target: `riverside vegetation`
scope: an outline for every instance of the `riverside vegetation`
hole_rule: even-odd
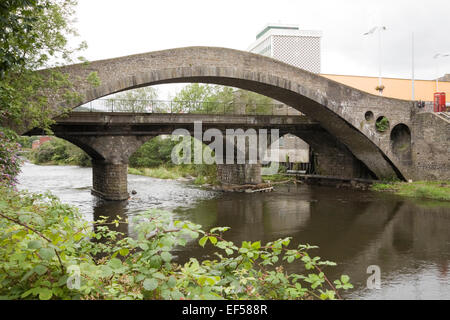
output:
[[[251,242],[244,241],[240,246],[226,240],[223,234],[229,228],[219,227],[204,232],[200,226],[188,221],[174,221],[171,214],[164,211],[152,210],[134,217],[138,236],[131,238],[112,230],[111,226],[127,222],[120,219],[102,219],[91,223],[82,218],[77,209],[61,203],[50,194],[40,195],[14,191],[10,187],[0,186],[0,199],[0,298],[9,299],[176,299],[341,299],[341,291],[353,288],[346,274],[333,281],[327,278],[322,269],[336,264],[310,254],[316,247],[308,245],[291,246],[289,237],[264,244],[259,241]],[[200,246],[213,245],[217,251],[214,259],[200,261],[194,258],[184,263],[175,262],[171,251],[175,247],[197,239]],[[286,273],[280,262],[291,263],[299,259],[304,267],[303,274]]]
[[[374,184],[370,189],[376,191],[391,192],[403,196],[428,199],[450,201],[450,181],[416,181],[411,183],[403,182],[398,182],[382,183]]]

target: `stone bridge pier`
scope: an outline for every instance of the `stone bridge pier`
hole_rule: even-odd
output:
[[[92,193],[102,199],[119,201],[128,199],[129,195],[127,185],[127,177],[129,157],[146,141],[153,136],[94,136],[82,136],[58,135],[59,137],[67,140],[83,149],[92,159]]]
[[[261,142],[256,130],[254,132],[253,130],[245,132],[238,130],[231,135],[225,135],[223,139],[223,150],[222,154],[223,163],[219,163],[220,159],[216,159],[217,163],[217,178],[220,183],[224,185],[232,185],[257,184],[262,183],[262,174],[261,156],[258,152],[258,146]]]
[[[102,161],[92,160],[92,168],[93,180],[91,193],[106,200],[126,200],[129,196],[127,185],[127,181],[128,163],[109,163],[107,161]]]

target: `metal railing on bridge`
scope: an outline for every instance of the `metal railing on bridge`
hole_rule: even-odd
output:
[[[293,108],[283,104],[259,104],[237,103],[232,102],[228,103],[205,101],[178,101],[174,100],[170,101],[158,100],[136,100],[114,99],[98,99],[82,105],[72,110],[75,112],[116,112],[139,113],[151,113],[196,114],[215,114],[238,115],[301,115],[301,113]]]

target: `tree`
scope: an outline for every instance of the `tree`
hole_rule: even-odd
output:
[[[70,91],[71,86],[66,76],[54,69],[47,72],[35,72],[39,69],[54,67],[64,63],[73,62],[73,54],[85,47],[85,43],[81,43],[79,47],[71,48],[68,44],[68,38],[77,34],[72,27],[74,10],[77,0],[4,0],[0,5],[0,97],[2,125],[14,128],[38,126],[48,128],[51,123],[51,111],[46,109],[48,98],[40,93],[47,89],[49,91],[64,90],[66,100],[78,99],[76,94]]]
[[[174,98],[173,109],[176,112],[220,113],[265,114],[270,113],[273,102],[272,99],[256,93],[224,86],[203,84],[193,83],[183,88]]]
[[[213,86],[194,83],[186,86],[179,92],[178,92],[173,100],[172,112],[181,113],[187,113],[194,112],[205,113],[209,108],[212,112],[212,103],[215,99],[215,91]]]
[[[246,114],[271,114],[272,108],[274,103],[272,99],[268,97],[261,95],[257,93],[244,90],[238,90],[239,102],[242,106],[242,108]]]
[[[130,166],[135,168],[144,167],[155,167],[166,164],[171,164],[171,153],[176,144],[176,142],[169,138],[157,137],[151,139],[145,143],[130,157],[129,162]]]
[[[0,131],[0,153],[7,153],[8,142],[12,143],[19,138],[11,129],[23,131],[28,128],[39,127],[48,130],[52,122],[52,116],[56,113],[60,113],[64,110],[48,110],[46,106],[49,98],[41,92],[61,92],[67,102],[80,99],[79,95],[71,90],[71,84],[67,77],[56,69],[38,72],[37,70],[71,62],[74,53],[85,47],[85,43],[81,43],[78,47],[72,48],[68,47],[68,37],[77,35],[75,31],[71,26],[76,0],[3,0],[0,4]],[[8,172],[15,172],[12,161],[7,161],[0,170],[0,175],[9,174]]]
[[[142,112],[162,112],[157,108],[161,108],[161,105],[156,103],[156,99],[158,98],[158,93],[156,89],[152,87],[145,87],[141,88],[130,90],[116,94],[112,98],[109,103],[113,104],[112,106],[115,111]]]

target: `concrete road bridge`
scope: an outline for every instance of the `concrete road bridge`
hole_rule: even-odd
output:
[[[316,166],[321,173],[341,177],[364,177],[371,176],[370,170],[352,155],[347,148],[338,141],[317,123],[302,115],[248,114],[237,114],[171,113],[118,112],[73,112],[67,116],[57,117],[51,129],[56,136],[64,139],[80,147],[91,157],[93,165],[93,189],[96,194],[110,200],[116,200],[123,199],[128,197],[126,178],[129,157],[146,141],[159,135],[169,135],[178,129],[183,129],[194,138],[196,125],[202,135],[210,129],[218,130],[225,137],[228,130],[237,130],[242,129],[242,133],[235,134],[249,138],[252,134],[248,129],[254,129],[257,135],[262,128],[268,133],[266,147],[270,145],[272,129],[276,129],[278,138],[288,133],[306,140],[314,150]],[[234,184],[252,184],[261,182],[261,162],[254,164],[238,164],[234,157],[233,164],[218,163],[218,180],[223,183]],[[46,133],[42,129],[36,128],[27,132],[28,135],[41,135]],[[239,150],[238,145],[232,146],[236,158],[238,153],[249,155],[249,150]],[[229,143],[224,139],[222,153],[226,154]]]
[[[65,66],[59,68],[73,83],[72,89],[83,97],[81,101],[69,103],[63,101],[65,92],[51,92],[47,93],[50,108],[56,112],[62,107],[74,108],[80,105],[111,94],[131,89],[159,84],[178,83],[209,83],[235,87],[255,92],[277,100],[301,112],[317,125],[324,134],[313,135],[309,139],[305,136],[299,136],[313,147],[326,144],[326,138],[343,148],[357,161],[363,164],[372,175],[380,179],[399,178],[405,180],[450,179],[449,155],[450,151],[450,122],[445,118],[431,113],[421,112],[414,102],[375,96],[344,85],[271,58],[247,52],[224,48],[208,47],[187,47],[140,54],[117,58]],[[117,154],[111,158],[102,160],[105,165],[116,165],[123,157]],[[385,117],[384,129],[380,130],[376,123]],[[94,84],[89,80],[94,74],[101,84]],[[44,75],[49,70],[41,70]],[[23,134],[27,130],[17,130]],[[117,153],[122,152],[116,148]]]

